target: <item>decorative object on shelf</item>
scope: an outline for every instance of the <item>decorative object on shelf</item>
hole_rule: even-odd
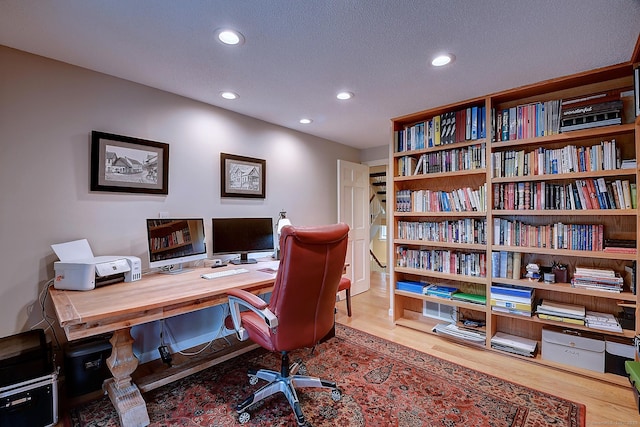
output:
[[[266,160],[223,153],[220,154],[221,164],[221,197],[260,198],[265,198],[266,176]]]
[[[551,270],[554,275],[555,283],[568,283],[568,275],[567,264],[563,264],[554,262],[551,268]]]
[[[168,194],[169,150],[169,144],[137,138],[95,131],[91,133],[91,158],[90,187],[91,191],[125,192],[131,193]]]
[[[279,217],[276,224],[276,244],[275,242],[276,251],[273,258],[280,260],[280,240],[281,232],[283,227],[288,225],[292,225],[291,221],[286,216],[286,211],[282,211],[279,213]]]
[[[526,272],[525,277],[526,277],[531,281],[539,281],[541,277],[541,270],[539,265],[534,263],[529,263],[526,267]]]

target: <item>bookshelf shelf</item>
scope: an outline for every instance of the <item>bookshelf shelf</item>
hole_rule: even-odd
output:
[[[612,253],[600,251],[575,250],[557,249],[533,247],[508,246],[495,245],[491,246],[493,251],[502,251],[534,254],[542,252],[548,255],[552,255],[558,258],[570,257],[617,260],[625,260],[632,261],[636,260],[637,256],[636,254],[619,253]]]
[[[563,293],[590,296],[598,298],[609,299],[619,301],[636,302],[636,295],[629,291],[625,291],[618,293],[605,291],[584,289],[572,287],[570,283],[557,283],[549,284],[542,282],[530,281],[526,279],[493,278],[492,283],[506,284],[536,289],[544,290],[556,293]]]
[[[390,299],[395,324],[450,338],[432,331],[434,326],[444,320],[425,316],[433,313],[422,310],[423,304],[439,304],[456,308],[456,315],[485,321],[487,338],[498,332],[515,335],[541,343],[542,328],[552,325],[629,340],[640,333],[640,319],[635,288],[635,268],[639,255],[631,251],[574,250],[539,247],[496,244],[519,241],[502,238],[494,239],[494,234],[504,228],[531,231],[533,236],[540,236],[541,230],[552,234],[544,241],[557,242],[558,247],[605,247],[613,242],[637,241],[640,231],[635,191],[640,171],[637,166],[621,168],[622,160],[637,159],[640,149],[640,119],[630,116],[628,94],[633,88],[633,64],[629,62],[508,90],[391,119],[394,135],[390,157],[393,175],[390,205],[403,211],[392,211],[388,239],[393,259],[390,263],[391,285]],[[569,323],[540,319],[535,313],[535,306],[540,299],[584,307],[588,311],[617,315],[623,308],[635,307],[635,328],[612,332]],[[524,268],[531,263],[550,269],[554,263],[565,263],[570,280],[576,267],[613,270],[625,281],[622,292],[573,287],[571,283],[548,284],[524,279]],[[582,120],[561,123],[561,104],[598,94],[609,97],[613,93],[623,101],[614,114],[619,123],[601,126],[561,132],[574,127]],[[407,267],[421,264],[406,262],[406,250],[428,258],[432,252],[447,251],[480,254],[487,278]],[[476,145],[482,149],[482,168],[412,175],[402,165],[416,163],[423,155],[443,156],[446,150],[465,149]],[[486,210],[412,212],[413,203],[421,203],[422,194],[438,194],[454,192],[462,188],[476,190],[485,197]],[[532,317],[491,310],[492,283],[533,289]],[[465,220],[481,224],[474,232],[474,240],[429,236],[433,240],[413,240],[417,235],[406,232],[407,222],[439,223]],[[487,303],[481,305],[396,290],[397,281],[412,281],[457,287],[463,292],[486,295]],[[433,123],[445,123],[453,114],[456,120],[455,129],[462,123],[463,132],[455,134],[455,142],[438,145],[436,135],[424,133],[424,148],[403,151],[404,131],[428,128]],[[626,378],[607,373],[602,374],[542,359],[540,355],[530,358],[494,350],[488,338],[482,348],[520,358],[526,361],[554,367],[615,383],[626,384]],[[521,271],[506,274],[510,279],[492,277],[495,252],[517,253]],[[578,172],[507,176],[506,161],[522,155],[528,158],[522,170],[537,173],[537,169]],[[525,188],[522,194],[529,196],[528,190],[542,197],[523,202],[526,207],[550,206],[563,209],[513,209],[512,192],[513,187]],[[485,112],[478,119],[478,138],[470,138],[468,117],[474,107]],[[517,116],[517,124],[524,123],[523,128],[514,133],[509,121],[498,127],[503,117],[514,117],[511,111],[523,111],[523,116]],[[562,161],[575,165],[572,155],[578,152],[579,167],[548,167],[548,156],[559,165]],[[556,116],[538,125],[527,125],[542,117],[543,108]],[[562,227],[566,234],[553,240],[553,234]],[[585,203],[578,203],[575,198],[589,195]],[[616,186],[620,198],[609,189],[610,184]],[[610,209],[594,209],[593,203],[605,207]],[[456,243],[460,241],[484,242],[488,243]],[[515,206],[523,206],[522,201],[515,200]],[[575,193],[579,183],[583,193]],[[588,209],[564,209],[582,206]],[[457,242],[439,242],[440,238]],[[620,185],[626,186],[624,197]],[[617,209],[610,208],[613,201]],[[482,240],[475,239],[482,233]]]
[[[561,174],[552,174],[534,175],[511,177],[496,177],[491,180],[492,183],[506,183],[513,182],[515,178],[520,182],[543,181],[569,181],[577,179],[607,177],[634,177],[637,172],[633,169],[617,169],[613,170],[605,170],[589,172],[577,172]]]
[[[426,247],[443,248],[447,248],[464,250],[481,251],[485,251],[487,246],[484,244],[470,244],[464,243],[442,242],[436,242],[424,240],[416,240],[396,239],[394,242],[399,245],[405,245]]]

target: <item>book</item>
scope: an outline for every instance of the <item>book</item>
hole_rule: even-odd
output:
[[[492,348],[496,343],[496,345],[522,351],[529,354],[533,354],[537,347],[537,341],[514,335],[501,332],[497,332],[491,339]]]
[[[507,300],[497,299],[492,297],[490,301],[490,306],[503,307],[518,310],[531,312],[532,308],[532,300],[527,303],[520,302],[516,302],[511,300]]]
[[[585,314],[586,310],[584,306],[577,305],[573,304],[559,302],[545,299],[546,300],[541,300],[536,310],[539,314],[540,312],[553,315],[553,314],[558,315],[584,319]]]
[[[486,303],[486,296],[484,295],[460,292],[455,292],[457,293],[452,294],[451,299],[467,302],[485,305]]]
[[[492,295],[499,295],[514,296],[524,298],[532,298],[534,290],[531,288],[520,287],[512,285],[501,284],[491,285],[491,291]]]
[[[586,320],[582,319],[572,318],[559,315],[548,314],[539,312],[537,312],[538,318],[545,320],[549,320],[566,323],[580,325],[584,325]]]

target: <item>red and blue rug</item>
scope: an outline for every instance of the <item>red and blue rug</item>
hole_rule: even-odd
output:
[[[302,358],[309,374],[337,382],[343,393],[342,400],[334,403],[328,390],[300,389],[298,395],[307,420],[314,426],[390,426],[539,427],[543,426],[576,427],[585,425],[585,406],[472,370],[342,325],[336,325],[336,337],[317,346],[313,354],[308,350],[294,352],[290,359]],[[246,369],[265,367],[279,371],[280,355],[258,349],[148,393],[144,394],[152,426],[222,427],[238,425],[237,413],[231,408],[263,384],[249,385]],[[71,409],[65,418],[65,424],[75,427],[115,427],[119,425],[117,414],[107,397]],[[295,419],[285,398],[279,394],[250,408],[251,418],[246,426],[295,426]]]

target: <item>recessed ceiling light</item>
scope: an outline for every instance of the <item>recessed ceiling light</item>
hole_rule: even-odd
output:
[[[239,45],[244,43],[244,37],[241,33],[234,30],[226,29],[217,30],[217,36],[220,41],[225,44],[230,45]]]
[[[298,121],[302,124],[309,124],[313,122],[313,120],[308,118],[303,118]]]
[[[228,100],[234,100],[240,97],[239,96],[237,93],[229,91],[224,91],[220,93],[221,97]]]
[[[436,67],[440,67],[448,64],[452,62],[455,58],[456,57],[452,54],[443,54],[434,58],[431,62],[432,65]]]
[[[343,100],[347,100],[353,98],[354,94],[352,92],[342,91],[344,92],[340,92],[336,95],[338,99]]]

